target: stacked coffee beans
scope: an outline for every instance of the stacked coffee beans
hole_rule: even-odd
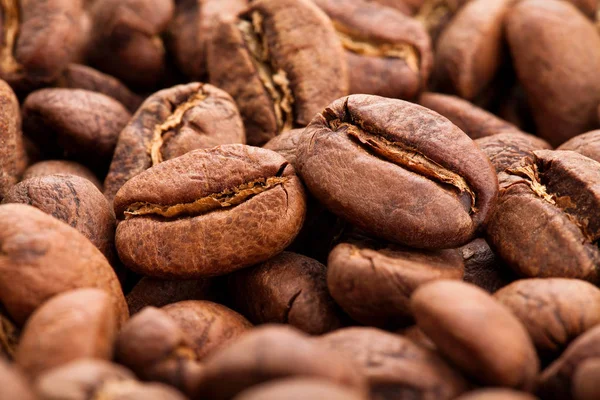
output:
[[[0,400],[416,400],[465,400],[600,399],[600,5],[594,0],[0,0]]]

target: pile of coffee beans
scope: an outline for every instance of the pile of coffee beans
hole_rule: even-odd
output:
[[[596,0],[0,0],[0,400],[600,400],[600,3]]]

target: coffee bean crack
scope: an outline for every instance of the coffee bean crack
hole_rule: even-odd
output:
[[[415,72],[419,72],[419,54],[415,46],[407,43],[390,43],[362,37],[360,33],[355,31],[335,20],[333,24],[344,48],[348,51],[362,56],[371,57],[394,58],[404,60],[409,68]]]
[[[3,19],[2,23],[3,25],[2,46],[0,50],[0,67],[4,73],[15,73],[21,70],[22,66],[17,62],[14,56],[14,51],[19,31],[20,19],[20,15],[19,0],[0,0],[0,6],[2,9]]]
[[[273,103],[273,108],[276,118],[279,132],[281,132],[292,129],[294,120],[293,111],[294,98],[287,75],[285,71],[275,66],[273,60],[271,59],[268,45],[263,28],[263,18],[261,14],[255,11],[250,15],[250,20],[242,19],[238,22],[237,26],[242,35],[244,42],[263,85]]]
[[[163,123],[155,126],[153,132],[153,137],[148,149],[152,162],[152,167],[162,162],[163,158],[161,149],[164,144],[164,136],[167,132],[179,128],[183,122],[183,118],[186,112],[203,102],[207,96],[205,92],[201,88],[192,95],[183,103],[177,106],[175,109]]]
[[[0,354],[2,352],[12,359],[13,358],[17,348],[20,334],[18,329],[13,322],[0,311]]]

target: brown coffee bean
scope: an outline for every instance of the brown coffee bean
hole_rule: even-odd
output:
[[[202,359],[227,345],[253,326],[241,315],[234,311],[222,305],[208,301],[196,300],[188,300],[166,305],[161,309],[172,318],[191,339],[195,345],[194,349],[198,359]]]
[[[411,299],[411,305],[418,325],[423,331],[436,345],[438,350],[469,375],[484,384],[511,387],[527,390],[533,389],[539,368],[539,362],[532,341],[523,325],[507,308],[481,289],[467,283],[452,281],[437,281],[419,287],[414,293]]]
[[[515,132],[508,132],[480,138],[475,140],[483,152],[486,154],[498,173],[502,172],[525,157],[531,157],[535,150],[550,149],[552,148],[547,142],[540,138],[523,133]]]
[[[178,157],[193,150],[201,148],[210,148],[221,144],[236,143],[244,143],[245,139],[243,125],[235,104],[227,93],[211,85],[199,83],[191,83],[162,90],[147,98],[120,135],[108,176],[105,181],[105,194],[111,203],[117,192],[125,182],[149,168],[167,160]]]
[[[541,355],[555,355],[562,350],[574,339],[600,322],[600,289],[587,282],[574,279],[550,278],[546,279],[526,279],[516,281],[495,293],[494,297],[511,310],[521,321],[524,325]]]
[[[17,183],[20,176],[26,166],[22,159],[26,157],[21,130],[21,120],[19,102],[9,85],[0,79],[0,126],[2,129],[0,131],[0,200],[4,197],[6,193],[13,185]]]
[[[574,151],[594,160],[600,162],[600,130],[595,130],[574,137],[567,141],[557,148],[557,150],[569,150]]]
[[[38,162],[28,167],[23,174],[22,181],[33,178],[39,178],[50,175],[72,175],[87,179],[89,181],[100,190],[102,190],[102,185],[93,172],[86,167],[76,162],[64,160],[47,160]]]
[[[0,400],[36,400],[37,398],[31,390],[28,382],[19,370],[12,365],[5,362],[4,360],[0,359],[0,386],[2,389],[0,392]]]
[[[206,360],[204,373],[199,383],[196,398],[229,399],[248,388],[264,382],[291,377],[316,378],[328,381],[363,392],[365,391],[365,378],[353,362],[334,351],[330,351],[326,346],[310,339],[299,331],[285,326],[270,325],[253,329],[222,350],[215,353]]]
[[[78,64],[70,64],[63,72],[54,85],[61,88],[80,89],[101,93],[113,98],[121,103],[133,114],[142,102],[142,98],[129,90],[124,84],[117,79],[87,66]]]
[[[71,175],[49,175],[43,177],[27,179],[12,187],[3,200],[2,204],[13,203],[27,204],[37,208],[76,229],[92,242],[106,257],[109,261],[114,262],[116,255],[114,249],[114,234],[116,227],[114,212],[106,199],[102,194],[91,182],[86,179]]]
[[[464,261],[464,281],[476,285],[490,293],[493,293],[502,287],[507,285],[517,278],[508,266],[490,247],[485,239],[478,238],[458,249],[462,256]]]
[[[387,7],[393,8],[401,12],[406,15],[413,15],[418,9],[422,4],[425,0],[374,0],[374,2],[378,3]]]
[[[196,383],[203,372],[203,368],[199,361],[196,351],[202,348],[202,343],[195,344],[179,324],[164,311],[151,307],[147,307],[132,317],[124,326],[117,338],[115,349],[115,358],[122,364],[130,368],[142,379],[167,383],[189,394],[194,392]]]
[[[412,99],[424,88],[432,68],[433,60],[430,38],[423,25],[414,19],[392,9],[372,2],[358,0],[314,0],[319,7],[328,14],[345,50],[348,65],[350,94],[370,94],[403,99]]]
[[[81,359],[53,369],[41,375],[35,382],[36,391],[40,400],[87,400],[91,398],[111,400],[183,400],[186,398],[174,389],[165,385],[154,383],[142,383],[137,381],[133,373],[121,366],[97,359]]]
[[[345,328],[323,336],[317,340],[332,349],[341,352],[360,365],[364,374],[369,382],[371,398],[377,400],[390,400],[411,398],[420,399],[452,399],[467,389],[467,383],[462,376],[455,371],[441,358],[433,352],[415,344],[406,338],[371,328]]]
[[[132,316],[147,306],[160,307],[173,303],[186,300],[213,300],[216,296],[217,288],[214,281],[209,279],[187,280],[166,280],[143,277],[126,296],[127,303],[129,307],[129,311]]]
[[[229,276],[228,285],[229,293],[235,309],[247,317],[255,324],[272,323],[288,324],[310,334],[320,334],[334,330],[342,326],[342,313],[329,294],[326,281],[327,267],[315,260],[296,253],[284,252],[257,266],[238,271]]]
[[[437,42],[439,37],[453,17],[468,0],[408,0],[408,2],[412,3],[414,8],[419,8],[414,17],[425,26],[431,37],[433,43]]]
[[[117,194],[114,204],[118,219],[124,219],[117,225],[116,244],[121,260],[133,270],[154,277],[190,279],[223,274],[267,260],[285,249],[298,233],[304,219],[306,205],[302,186],[291,165],[275,152],[243,145],[224,145],[207,150],[196,150],[178,158],[159,164],[128,181]]]
[[[573,379],[572,393],[574,400],[594,400],[600,398],[600,385],[598,385],[600,377],[600,358],[595,358],[584,361],[580,364],[576,370]]]
[[[82,31],[83,6],[81,0],[5,0],[0,6],[3,18],[2,29],[2,53],[0,57],[0,77],[8,82],[18,90],[28,90],[51,82],[57,78],[64,69],[77,55],[85,41]]]
[[[0,281],[0,301],[11,317],[19,326],[23,325],[31,313],[50,297],[74,288],[87,287],[96,287],[104,290],[110,294],[115,312],[120,323],[128,318],[127,306],[119,282],[113,270],[103,255],[91,242],[75,229],[31,206],[19,204],[0,205]]]
[[[281,155],[291,164],[296,168],[296,155],[299,142],[304,130],[305,129],[291,129],[276,136],[264,144],[263,148],[275,151]]]
[[[600,99],[600,78],[597,73],[600,68],[600,37],[594,25],[572,5],[565,1],[551,0],[528,0],[517,3],[507,15],[506,29],[511,52],[519,79],[525,90],[531,106],[539,135],[555,146],[577,135],[595,128],[598,124],[596,112]]]
[[[570,344],[560,357],[544,370],[539,379],[538,394],[541,398],[550,400],[569,399],[575,388],[574,383],[574,376],[577,371],[586,361],[600,358],[600,326],[596,326],[578,337]]]
[[[230,93],[237,103],[244,121],[249,145],[261,145],[283,131],[307,125],[318,111],[347,92],[347,73],[342,46],[329,19],[311,0],[258,0],[252,2],[249,8],[235,20],[221,22],[208,49],[208,70],[211,83]]]
[[[437,93],[425,93],[419,97],[419,104],[436,112],[447,118],[464,132],[472,139],[477,139],[498,134],[520,132],[517,127],[507,122],[467,101],[455,96],[446,95]]]
[[[220,21],[233,19],[248,6],[248,0],[176,0],[174,16],[168,28],[167,43],[169,48],[173,54],[178,67],[184,72],[187,77],[193,80],[202,80],[206,79],[207,47],[213,39]]]
[[[501,190],[496,210],[489,223],[487,232],[490,243],[498,253],[518,274],[528,277],[554,277],[575,278],[595,281],[598,277],[598,267],[600,263],[600,252],[595,243],[600,236],[600,223],[594,210],[600,207],[600,195],[598,191],[600,180],[600,163],[571,151],[538,150],[533,152],[534,157],[525,159],[500,175]]]
[[[52,88],[39,90],[29,95],[23,105],[23,128],[24,134],[31,138],[42,150],[48,156],[58,158],[62,156],[73,158],[91,168],[105,171],[110,162],[120,132],[130,119],[131,115],[123,105],[114,99],[100,93],[77,89]]]
[[[420,285],[436,279],[462,279],[464,270],[462,257],[457,250],[418,251],[391,244],[365,240],[338,244],[329,255],[327,275],[327,283],[331,294],[336,301],[354,320],[367,325],[389,328],[394,328],[407,323],[413,318],[409,304],[411,294]]]
[[[166,30],[174,12],[174,0],[104,0],[95,2],[90,11],[93,27],[93,32],[88,54],[89,61],[97,68],[135,87],[146,89],[157,84],[165,73],[166,66],[165,51],[161,36]]]
[[[117,334],[118,324],[112,300],[109,294],[99,289],[86,288],[66,292],[53,297],[35,311],[25,325],[15,357],[16,364],[32,379],[51,369],[77,359],[84,358],[96,358],[108,360],[112,358],[114,341]]]
[[[7,314],[6,311],[0,308],[0,359],[12,360],[18,345],[19,339],[21,332]]]
[[[233,400],[279,400],[283,399],[290,400],[320,399],[335,400],[364,400],[367,398],[361,393],[339,385],[323,380],[311,378],[288,378],[274,381],[252,387],[236,396]]]
[[[537,400],[536,397],[528,393],[513,390],[509,389],[499,388],[488,388],[484,389],[480,389],[461,395],[454,400]]]
[[[436,48],[435,69],[433,78],[439,88],[455,93],[465,99],[473,99],[491,84],[500,66],[503,56],[503,22],[506,14],[516,0],[474,0],[468,2],[460,9],[440,35]]]
[[[574,5],[582,12],[593,20],[597,19],[596,18],[598,9],[598,5],[597,0],[566,0]]]
[[[449,121],[426,108],[399,100],[365,95],[352,95],[336,101],[314,119],[302,136],[297,155],[298,170],[311,193],[330,210],[368,233],[387,240],[419,248],[433,248],[456,247],[470,240],[487,220],[497,195],[496,175],[489,161],[477,146],[461,131]]]

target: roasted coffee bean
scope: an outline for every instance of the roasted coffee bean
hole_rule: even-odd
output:
[[[490,247],[486,240],[482,238],[478,238],[459,248],[464,261],[464,281],[476,285],[490,293],[492,293],[514,281],[516,277],[510,268]]]
[[[236,396],[233,400],[279,400],[283,399],[290,400],[321,399],[334,400],[366,400],[364,394],[342,386],[323,380],[311,378],[288,378],[274,381],[252,387]]]
[[[459,97],[435,93],[424,93],[419,99],[419,104],[432,110],[447,118],[464,132],[472,139],[477,139],[503,133],[520,133],[519,129],[515,126]]]
[[[574,137],[567,141],[557,148],[557,150],[567,150],[574,151],[594,160],[600,162],[600,130],[595,130]]]
[[[574,152],[562,151],[539,150],[533,152],[533,157],[524,159],[499,176],[501,188],[496,210],[489,223],[487,233],[491,245],[498,253],[518,274],[528,277],[555,277],[574,278],[597,281],[600,262],[600,251],[596,244],[600,234],[600,222],[595,211],[599,201],[600,163]]]
[[[406,15],[413,15],[418,9],[422,4],[425,0],[374,0],[374,2],[382,5],[388,7],[393,8],[401,12]]]
[[[57,295],[46,302],[33,313],[25,325],[15,357],[15,362],[26,374],[29,378],[34,379],[42,373],[56,367],[77,359],[86,358],[96,358],[108,360],[112,358],[114,341],[117,335],[118,323],[112,300],[109,294],[99,289],[86,288],[70,291]]]
[[[0,200],[4,197],[6,193],[13,185],[17,183],[20,176],[23,172],[26,163],[23,163],[21,159],[26,157],[21,130],[21,119],[19,106],[19,102],[9,85],[0,79],[0,182]]]
[[[225,274],[266,260],[284,250],[296,236],[304,219],[306,205],[303,188],[291,165],[275,152],[243,145],[224,145],[207,150],[197,150],[175,159],[159,164],[128,181],[117,194],[114,204],[117,218],[122,220],[117,227],[116,244],[121,260],[133,270],[153,277],[189,279]]]
[[[461,395],[454,400],[537,400],[536,397],[528,393],[513,390],[509,389],[499,388],[490,388],[486,389],[480,389]]]
[[[413,343],[409,340],[400,336],[371,328],[345,328],[321,337],[317,341],[325,344],[333,350],[338,351],[354,360],[361,368],[369,383],[371,398],[375,400],[390,400],[411,398],[420,399],[452,399],[461,393],[467,390],[468,384],[461,375],[453,370],[445,361],[434,352]]]
[[[157,165],[163,161],[178,157],[192,150],[203,148],[209,148],[222,144],[245,142],[243,123],[232,99],[228,94],[211,85],[199,83],[192,83],[185,85],[181,85],[160,91],[149,97],[140,107],[127,126],[121,132],[109,172],[105,182],[105,194],[110,202],[124,183],[149,168]]]
[[[51,370],[41,375],[35,382],[36,392],[41,400],[86,400],[90,398],[112,400],[184,400],[185,397],[172,388],[158,383],[139,383],[132,372],[120,366],[103,360],[93,359],[84,359],[69,363]]]
[[[207,358],[204,373],[199,384],[196,398],[229,399],[248,388],[261,383],[290,377],[307,378],[316,378],[339,384],[364,393],[366,385],[365,380],[358,367],[351,360],[336,352],[328,349],[325,345],[310,339],[299,331],[285,326],[270,325],[254,329],[241,337],[227,347]]]
[[[525,157],[532,157],[535,150],[551,149],[550,145],[542,139],[532,135],[516,132],[508,132],[480,138],[475,141],[487,156],[498,173],[502,172]]]
[[[425,86],[432,68],[433,60],[429,35],[423,26],[419,22],[392,9],[371,2],[360,0],[314,0],[316,4],[328,14],[345,50],[348,65],[350,94],[370,94],[403,99],[413,99]]]
[[[525,90],[531,106],[539,135],[555,147],[572,137],[598,127],[597,108],[600,101],[600,78],[597,73],[600,68],[600,37],[593,23],[572,5],[565,1],[551,0],[527,0],[519,2],[509,11],[506,22],[506,29],[511,52],[519,79]]]
[[[104,256],[91,242],[75,229],[31,206],[19,204],[0,205],[0,281],[0,301],[10,316],[19,326],[23,325],[29,316],[33,312],[45,301],[55,295],[75,288],[86,287],[96,287],[104,290],[110,294],[115,312],[120,323],[128,318],[127,306],[120,285],[114,272]]]
[[[160,307],[180,301],[189,300],[213,300],[216,296],[216,286],[214,280],[209,279],[187,280],[166,280],[143,277],[126,296],[127,303],[129,307],[129,311],[132,316],[147,306]]]
[[[122,82],[111,76],[84,65],[76,64],[70,64],[63,72],[54,85],[61,88],[80,89],[101,93],[113,98],[121,103],[133,114],[142,102],[142,98],[129,90]]]
[[[353,241],[351,242],[338,244],[329,255],[327,275],[327,283],[331,294],[338,304],[355,320],[364,324],[386,328],[395,328],[409,322],[412,318],[409,302],[411,293],[420,285],[436,279],[462,279],[464,270],[462,257],[457,250],[423,251],[413,250],[392,244],[373,241]]]
[[[88,53],[89,61],[97,68],[133,86],[146,89],[157,84],[166,72],[166,60],[165,49],[161,38],[173,16],[174,10],[174,0],[102,0],[94,3],[90,10],[93,27],[93,33]]]
[[[419,248],[457,247],[469,241],[487,220],[497,196],[497,178],[492,166],[480,149],[459,129],[446,119],[427,109],[404,101],[365,95],[353,95],[338,100],[316,116],[302,136],[297,155],[298,170],[311,193],[334,213],[367,232],[383,239]]]
[[[6,311],[0,308],[0,360],[2,359],[13,360],[20,336],[20,330],[9,317],[6,312]]]
[[[433,78],[439,88],[456,94],[465,99],[473,99],[491,84],[500,66],[503,56],[503,22],[506,14],[516,0],[473,0],[466,3],[457,13],[442,33],[437,43],[434,76]]]
[[[541,355],[555,355],[561,351],[574,339],[600,322],[600,289],[587,282],[574,279],[550,278],[548,279],[526,279],[516,281],[495,293],[494,297],[512,311],[521,321],[527,330],[535,345]]]
[[[86,179],[71,175],[48,175],[43,177],[27,179],[12,187],[1,203],[17,203],[26,204],[35,207],[75,228],[93,243],[106,257],[109,261],[114,262],[116,257],[114,249],[114,234],[116,227],[116,223],[113,209],[102,194],[91,182]]]
[[[301,136],[303,135],[304,129],[291,129],[276,136],[264,144],[263,148],[275,151],[281,155],[291,164],[296,168],[296,156],[297,150]]]
[[[56,79],[71,61],[75,59],[85,42],[81,24],[83,16],[83,5],[81,0],[4,0],[0,5],[0,9],[2,16],[2,42],[0,58],[0,77],[8,82],[18,90],[26,90],[50,83]]]
[[[29,383],[19,370],[12,365],[7,363],[0,358],[0,386],[2,389],[0,392],[0,400],[36,400],[37,398],[31,390]]]
[[[437,42],[439,37],[453,17],[468,0],[408,0],[414,8],[418,7],[415,17],[418,20],[425,26],[431,37],[433,43]]]
[[[193,393],[200,375],[203,373],[203,368],[199,361],[196,351],[202,348],[202,342],[196,344],[180,325],[165,312],[153,307],[147,307],[132,317],[119,333],[115,348],[115,358],[122,364],[132,369],[141,379],[164,382],[176,387],[186,393]]]
[[[223,20],[232,20],[248,6],[248,0],[176,0],[175,11],[167,33],[167,44],[174,56],[177,64],[187,77],[193,80],[204,80],[206,76],[207,48],[216,33],[219,22]]]
[[[330,20],[311,0],[257,0],[252,2],[249,8],[234,21],[225,21],[220,23],[209,46],[208,67],[210,82],[230,93],[237,103],[244,120],[249,145],[262,145],[281,132],[297,127],[306,126],[317,112],[335,99],[347,94],[347,72],[343,49]]]
[[[23,174],[22,181],[33,178],[39,178],[51,175],[72,175],[87,179],[89,181],[100,190],[102,190],[102,185],[93,172],[81,164],[72,161],[62,160],[47,160],[38,162],[28,167]]]
[[[322,334],[336,329],[342,326],[342,313],[329,294],[326,281],[327,267],[315,260],[296,253],[284,252],[257,266],[238,271],[231,275],[228,280],[229,294],[236,309],[256,324],[271,323],[281,323],[288,324],[310,334]]]
[[[532,342],[524,326],[508,309],[480,288],[466,283],[453,281],[437,281],[419,287],[414,293],[411,299],[411,305],[418,325],[429,338],[434,342],[441,353],[447,357],[463,371],[482,384],[504,386],[527,390],[533,389],[539,368],[539,362]]]
[[[124,106],[114,99],[100,93],[77,89],[52,88],[39,90],[29,95],[23,105],[23,132],[41,148],[44,154],[50,157],[59,157],[63,156],[74,159],[94,169],[105,172],[110,162],[119,134],[131,118],[130,114]]]
[[[600,358],[600,326],[596,326],[581,335],[570,344],[560,357],[544,370],[539,379],[539,383],[537,392],[540,397],[545,400],[550,400],[569,399],[575,388],[574,383],[574,376],[579,368],[584,365],[586,361]],[[597,384],[596,380],[593,384]]]
[[[573,379],[572,393],[574,400],[594,400],[600,398],[600,387],[598,384],[600,377],[600,357],[587,360],[581,363],[576,370]]]

